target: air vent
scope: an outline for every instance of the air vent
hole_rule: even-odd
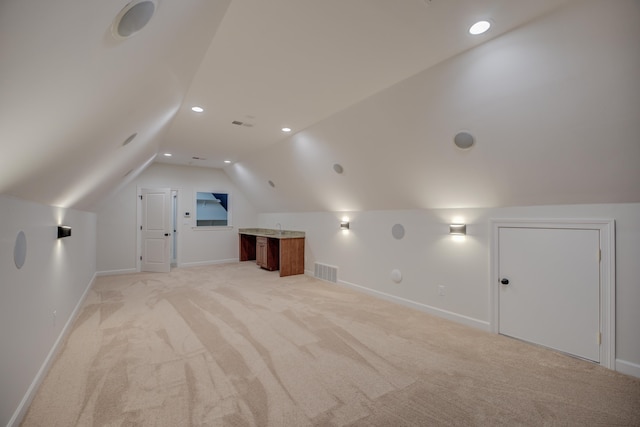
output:
[[[234,125],[248,127],[253,127],[254,125],[250,123],[242,122],[244,121],[235,120],[231,122]]]
[[[319,263],[314,263],[314,277],[330,282],[337,283],[337,267]]]

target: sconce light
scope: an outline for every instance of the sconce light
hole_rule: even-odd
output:
[[[450,224],[449,227],[449,234],[452,235],[466,235],[466,224]]]
[[[72,230],[70,226],[67,226],[63,225],[57,227],[58,232],[57,236],[58,238],[62,238],[71,236],[71,232]]]
[[[343,230],[349,230],[350,226],[350,225],[349,221],[342,220],[340,224],[340,229]]]

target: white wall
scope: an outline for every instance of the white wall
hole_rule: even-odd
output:
[[[402,81],[265,149],[255,151],[226,170],[261,212],[342,211],[509,206],[640,202],[640,145],[637,138],[640,133],[640,25],[639,1],[574,1],[552,13],[502,35]],[[463,129],[475,135],[476,145],[470,150],[459,150],[453,143],[453,136]],[[333,171],[333,163],[341,163],[345,172],[339,175]]]
[[[640,311],[637,307],[640,302],[640,204],[567,205],[527,207],[385,211],[300,213],[272,213],[260,215],[259,226],[272,228],[279,222],[285,229],[306,231],[305,269],[312,274],[314,261],[339,267],[338,278],[341,283],[359,286],[364,290],[385,294],[398,302],[402,299],[432,313],[488,330],[490,318],[490,219],[523,218],[529,219],[560,218],[616,219],[616,369],[640,377]],[[448,223],[463,222],[467,224],[467,235],[464,241],[455,241],[448,234]],[[396,222],[402,224],[406,232],[402,241],[392,238],[391,229]],[[346,233],[339,230],[340,219],[345,215],[350,218],[350,231]],[[390,279],[392,269],[399,269],[404,277],[399,285]],[[438,285],[445,285],[445,296],[438,296]]]
[[[98,211],[98,245],[97,249],[98,271],[107,273],[131,271],[135,271],[137,267],[136,255],[137,251],[137,217],[138,201],[136,197],[138,188],[171,188],[179,191],[178,208],[178,266],[184,266],[238,260],[238,246],[237,227],[254,227],[257,222],[257,212],[247,199],[222,170],[215,169],[154,163],[132,182],[102,204]],[[232,227],[213,230],[194,229],[196,207],[195,196],[197,191],[230,192],[230,206]],[[184,219],[184,212],[190,212],[192,218]]]
[[[96,214],[47,206],[7,196],[0,195],[0,411],[0,426],[8,425],[20,419],[37,385],[41,380],[68,325],[94,278],[96,269]],[[14,246],[19,230],[26,234],[27,248],[26,262],[19,270],[14,263]],[[59,224],[72,226],[72,236],[57,240],[57,228]]]

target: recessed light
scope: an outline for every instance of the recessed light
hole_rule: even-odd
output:
[[[226,164],[230,164],[232,162],[229,160],[224,160],[225,165]]]
[[[198,106],[194,106],[190,109],[193,111],[199,113],[201,113],[205,110],[202,107]]]
[[[170,153],[164,153],[164,156],[166,157],[170,157],[173,155]]]
[[[292,129],[287,127],[283,127],[281,130],[284,132],[291,132]]]
[[[469,29],[469,33],[473,35],[477,35],[482,34],[489,30],[491,26],[491,22],[484,20],[480,21],[479,21],[472,25]]]

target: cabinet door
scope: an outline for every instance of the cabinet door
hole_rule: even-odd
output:
[[[263,267],[267,267],[267,239],[263,237],[258,237],[256,240],[256,262],[258,266]]]

